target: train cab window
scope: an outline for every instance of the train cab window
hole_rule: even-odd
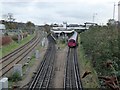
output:
[[[75,43],[75,40],[71,40],[68,42],[72,42]]]

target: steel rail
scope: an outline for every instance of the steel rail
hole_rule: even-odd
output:
[[[8,60],[10,59],[8,58],[10,58],[25,48],[26,48],[26,46],[33,42],[35,39],[36,41],[37,36],[37,34],[35,37],[28,42],[22,46],[16,49],[10,53],[6,55],[0,59],[0,64]]]
[[[29,86],[29,88],[27,89],[32,90],[37,89],[41,89],[45,88],[45,89],[49,88],[49,84],[51,79],[51,77],[53,70],[53,65],[55,57],[55,53],[56,49],[55,51],[55,45],[51,42],[49,40],[49,45],[47,51],[41,64],[40,65],[40,66],[37,73]]]
[[[18,64],[19,62],[23,60],[24,56],[25,58],[27,54],[28,55],[30,51],[32,51],[34,47],[35,49],[35,47],[40,41],[40,37],[37,37],[35,41],[25,50],[24,51],[23,53],[22,53],[11,61],[1,68],[0,71],[2,71],[2,76],[3,76],[12,69],[14,64]],[[26,46],[27,48],[27,45]],[[22,57],[22,55],[23,55],[23,56]],[[17,58],[18,58],[18,59],[17,60]],[[5,70],[6,69],[8,70]],[[1,77],[1,76],[0,75],[0,77]]]
[[[76,49],[78,48],[75,48],[74,51],[74,61],[73,59],[75,73],[76,78],[76,82],[77,88],[79,90],[83,90],[82,83],[81,81],[79,69],[77,56],[77,50]]]
[[[68,53],[66,64],[65,70],[64,85],[64,89],[66,90],[70,89],[73,90],[71,89],[79,90],[83,90],[81,81],[80,76],[79,68],[77,60],[77,52],[76,48],[69,48]]]
[[[27,49],[24,50],[23,48],[24,51],[20,50],[22,51],[19,51],[20,54],[16,55],[17,56],[13,59],[11,60],[9,59],[13,57],[11,57],[8,59],[6,59],[11,61],[9,62],[5,65],[4,63],[1,64],[5,66],[2,66],[2,69],[0,69],[0,71],[4,69],[5,68],[11,63],[13,62],[22,55],[25,54],[23,53],[30,49],[32,45],[34,45],[37,41],[38,39],[34,41],[36,42],[31,43],[33,44],[28,47],[26,45]],[[21,52],[22,53],[20,53],[20,52]]]

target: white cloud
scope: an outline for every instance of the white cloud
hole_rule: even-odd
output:
[[[46,22],[50,23],[54,23],[54,22],[58,23],[62,23],[62,21],[67,21],[71,23],[83,23],[87,21],[92,21],[93,17],[93,13],[97,13],[96,18],[95,16],[95,21],[99,23],[106,23],[108,19],[112,18],[113,8],[113,6],[114,2],[118,2],[119,0],[84,0],[60,0],[62,1],[54,0],[5,0],[7,1],[3,0],[1,1],[2,7],[2,14],[5,14],[10,12],[14,14],[14,16],[18,22],[19,21],[26,22],[31,20],[32,21],[37,24],[41,24]],[[116,15],[115,19],[117,19],[117,6],[116,9]]]
[[[94,3],[94,4],[102,2],[118,2],[120,0],[1,0],[1,2],[78,2],[76,3],[81,2],[85,2],[88,3],[86,2],[90,3]]]

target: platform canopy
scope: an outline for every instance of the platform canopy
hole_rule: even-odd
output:
[[[51,29],[51,32],[55,33],[59,33],[57,34],[62,33],[70,33],[74,32],[74,29],[70,29],[62,28],[55,28]]]

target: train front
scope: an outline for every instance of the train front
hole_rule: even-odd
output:
[[[72,47],[76,47],[76,43],[74,39],[72,39],[68,41],[68,46],[72,48]]]

